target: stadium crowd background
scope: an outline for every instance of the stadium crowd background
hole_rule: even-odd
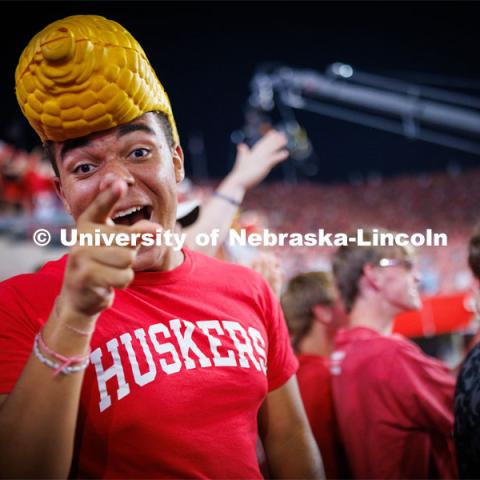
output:
[[[424,232],[428,228],[435,232],[447,233],[448,245],[444,247],[420,247],[418,253],[422,275],[422,291],[426,294],[449,294],[465,290],[470,286],[471,276],[466,261],[465,246],[478,215],[480,168],[466,171],[457,171],[398,176],[385,179],[380,177],[368,178],[351,183],[320,184],[311,182],[292,184],[277,181],[263,184],[252,191],[244,202],[238,226],[250,232],[261,232],[264,228],[277,233],[287,232],[304,234],[323,228],[327,233],[348,232],[366,225],[377,226],[411,234]],[[35,228],[68,226],[70,222],[55,194],[50,165],[42,159],[39,148],[28,152],[2,142],[0,146],[0,193],[1,209],[0,232],[6,237],[13,235],[26,240]],[[329,269],[330,257],[335,247],[278,246],[265,248],[279,256],[288,279],[301,271]],[[189,187],[183,198],[205,198],[214,188],[216,181],[204,182]]]

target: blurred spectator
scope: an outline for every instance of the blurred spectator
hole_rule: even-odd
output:
[[[64,210],[62,205],[56,194],[53,179],[53,171],[48,161],[43,157],[41,148],[36,148],[30,154],[0,141],[0,232],[13,234],[17,238],[28,238],[33,230],[39,225],[51,227],[70,226],[72,221],[68,214]]]
[[[30,211],[30,206],[24,181],[24,177],[28,168],[28,155],[22,151],[14,151],[11,156],[4,160],[1,166],[2,182],[2,199],[6,212],[12,211],[17,212],[24,210]]]
[[[49,216],[47,209],[51,212],[54,212],[54,208],[56,195],[53,180],[52,169],[48,161],[43,158],[41,150],[38,149],[31,152],[29,159],[29,164],[23,176],[23,181],[25,190],[26,200],[28,204],[28,209],[33,212],[34,216],[38,215],[38,210],[41,212],[39,216],[43,218]]]
[[[263,276],[277,297],[280,297],[282,291],[284,280],[284,274],[278,259],[275,255],[262,252],[258,257],[253,260],[250,266],[253,269]]]
[[[305,409],[315,438],[322,456],[327,478],[346,478],[348,470],[345,455],[341,446],[333,401],[329,368],[329,357],[332,350],[335,333],[346,321],[346,316],[337,294],[330,274],[325,272],[310,272],[297,275],[290,281],[286,290],[280,299],[293,345],[299,361],[299,368],[297,378]]]
[[[423,354],[419,348],[401,336],[391,334],[393,319],[399,312],[420,309],[421,303],[418,289],[419,277],[411,251],[402,247],[358,246],[354,243],[339,248],[334,257],[333,267],[337,285],[349,316],[348,329],[339,330],[335,340],[335,349],[331,357],[333,393],[339,426],[352,474],[356,478],[456,478],[456,466],[452,436],[454,379],[444,364]],[[364,239],[372,241],[372,232],[364,231]]]
[[[458,376],[455,394],[455,438],[457,455],[460,478],[478,478],[480,474],[480,345],[476,336],[475,345],[466,358]],[[474,283],[475,293],[474,302],[477,315],[480,311],[480,224],[470,239],[468,261],[475,278]]]

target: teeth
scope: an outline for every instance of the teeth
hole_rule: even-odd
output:
[[[136,206],[119,212],[112,218],[115,219],[128,215],[140,210],[144,207],[141,206]]]

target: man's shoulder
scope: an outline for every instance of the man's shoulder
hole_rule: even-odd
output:
[[[345,331],[345,337],[347,340],[348,344],[355,348],[363,348],[368,344],[370,352],[374,351],[376,352],[384,350],[399,352],[400,354],[409,352],[414,353],[421,353],[419,347],[405,337],[399,334],[386,335],[367,328],[359,327]]]
[[[477,401],[480,405],[480,386],[478,382],[472,382],[471,379],[476,379],[480,378],[480,343],[474,346],[470,351],[466,357],[463,362],[459,373],[458,380],[457,388],[460,389],[460,385],[465,391],[466,389],[465,385],[468,384],[468,388],[471,390],[475,389],[478,393],[477,392],[478,399]]]
[[[480,377],[480,344],[476,344],[472,349],[464,361],[461,368],[456,386],[454,407],[455,409],[455,434],[461,462],[464,463],[466,459],[476,456],[477,449],[480,449],[480,444],[474,447],[473,437],[478,441],[480,438],[480,384],[478,380]],[[466,468],[465,464],[462,468]]]
[[[424,353],[420,347],[412,341],[405,337],[398,334],[394,334],[390,336],[392,343],[392,348],[396,355],[400,357],[405,359],[419,362],[434,363],[444,366],[444,364],[439,360],[435,358]]]
[[[403,363],[413,364],[411,363],[430,365],[445,367],[439,360],[429,356],[422,351],[419,346],[404,336],[397,334],[381,336],[375,339],[371,346],[373,352],[387,354],[395,365],[399,366]]]
[[[20,274],[0,282],[0,292],[10,291],[14,291],[21,293],[25,291],[38,293],[45,290],[50,290],[53,285],[61,282],[66,264],[67,257],[66,255],[57,260],[50,261],[41,267],[38,271],[30,273]]]
[[[384,335],[370,328],[364,327],[353,327],[355,328],[343,329],[338,332],[335,340],[336,346],[335,350],[355,351],[367,355],[375,355],[384,350],[390,351],[395,348],[397,348],[398,343],[398,339]]]
[[[361,371],[363,382],[379,380],[383,382],[388,379],[395,362],[402,362],[401,358],[407,358],[412,355],[412,350],[416,354],[416,347],[403,337],[392,335],[384,335],[369,328],[363,327],[357,327],[341,331],[337,335],[335,349],[330,358],[331,363],[330,368],[332,374],[336,375],[340,373],[355,376]]]

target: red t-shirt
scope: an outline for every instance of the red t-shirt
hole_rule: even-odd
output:
[[[302,398],[312,431],[320,450],[327,478],[344,478],[348,471],[345,464],[346,460],[342,450],[335,414],[329,368],[329,362],[327,358],[318,355],[298,354],[299,366],[297,373],[297,378]]]
[[[383,336],[370,328],[358,327],[338,332],[335,343],[335,351],[330,359],[335,406],[341,434],[352,473],[355,478],[457,478],[453,439],[453,409],[454,379],[444,364],[423,354],[419,348],[399,335]]]
[[[169,272],[139,272],[127,290],[116,291],[114,305],[100,316],[91,344],[91,363],[87,369],[82,389],[71,476],[81,477],[164,478],[260,478],[256,455],[257,413],[268,392],[284,384],[294,373],[297,367],[279,304],[262,278],[251,270],[225,263],[185,250],[185,261],[181,266]],[[66,257],[58,261],[49,263],[38,273],[15,277],[0,284],[0,394],[11,391],[32,349],[33,338],[47,318],[61,286]]]

